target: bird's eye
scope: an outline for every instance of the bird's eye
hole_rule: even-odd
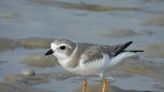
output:
[[[60,49],[63,50],[67,47],[65,46],[60,46]]]

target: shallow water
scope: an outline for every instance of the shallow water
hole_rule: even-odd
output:
[[[17,40],[24,38],[38,37],[45,38],[67,38],[72,40],[77,41],[89,42],[99,44],[116,44],[121,43],[132,40],[135,43],[128,49],[139,48],[143,49],[148,47],[152,44],[160,43],[164,43],[164,30],[164,26],[161,26],[164,22],[160,21],[155,21],[155,24],[151,19],[157,18],[164,15],[164,1],[160,0],[102,0],[52,0],[0,0],[0,38],[7,38]],[[6,62],[8,63],[0,63],[0,80],[4,82],[4,77],[9,74],[19,74],[24,69],[30,68],[34,69],[36,73],[43,73],[64,71],[60,66],[41,68],[28,66],[20,63],[21,57],[26,56],[33,54],[38,54],[43,55],[46,51],[47,48],[34,48],[32,49],[18,46],[13,48],[8,48],[3,51],[2,52],[0,48],[0,61]],[[132,77],[122,78],[116,78],[116,81],[111,84],[124,89],[128,89],[143,90],[147,89],[154,90],[163,90],[164,88],[159,87],[155,87],[155,85],[164,85],[164,83],[155,80],[147,77],[136,76]],[[78,88],[81,84],[81,79],[75,80],[72,78],[61,81],[58,81],[54,79],[50,79],[50,83],[44,84],[35,85],[34,87],[43,88],[60,92],[66,91],[64,90],[69,88],[69,92],[72,92],[72,90]],[[163,55],[153,54],[146,53],[146,56],[140,55],[146,59],[151,60],[157,63],[163,63]],[[160,54],[164,53],[164,47],[160,47]],[[96,81],[91,78],[90,82],[93,83],[100,83]],[[129,83],[129,85],[124,86],[125,81]],[[64,85],[66,88],[64,89],[59,88]],[[148,48],[148,50],[155,49],[153,48]],[[146,80],[143,84],[142,80]],[[152,23],[146,23],[150,21]],[[74,86],[74,88],[71,87]]]

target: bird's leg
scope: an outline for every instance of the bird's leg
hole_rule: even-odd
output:
[[[103,78],[103,81],[102,92],[106,92],[107,85],[108,83],[107,79]]]
[[[86,78],[85,80],[84,78],[83,81],[82,92],[86,92],[87,82]]]

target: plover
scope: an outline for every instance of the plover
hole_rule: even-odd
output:
[[[54,55],[57,59],[60,64],[64,69],[69,71],[70,72],[80,75],[84,77],[82,89],[82,92],[85,92],[86,90],[87,85],[87,81],[85,77],[89,75],[98,75],[102,78],[103,82],[102,88],[102,92],[105,92],[106,90],[107,84],[107,80],[104,76],[104,75],[110,68],[111,67],[117,64],[122,61],[122,59],[130,57],[136,55],[137,52],[143,52],[143,50],[125,50],[131,43],[132,45],[132,41],[123,44],[113,45],[112,46],[106,45],[101,45],[89,43],[77,43],[70,40],[64,39],[58,39],[51,43],[51,49],[44,54],[47,55]]]

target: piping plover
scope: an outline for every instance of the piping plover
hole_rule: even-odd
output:
[[[125,50],[131,43],[132,45],[132,41],[123,44],[108,46],[110,45],[102,45],[87,43],[76,43],[70,40],[64,39],[58,39],[51,43],[51,49],[44,55],[51,55],[51,54],[55,56],[62,67],[70,72],[83,76],[84,76],[82,91],[83,92],[87,91],[86,90],[87,82],[85,78],[85,76],[92,75],[99,75],[103,80],[102,92],[106,92],[107,80],[104,76],[104,75],[109,69],[111,67],[122,61],[122,59],[130,57],[136,55],[137,52],[143,52],[143,50]]]

